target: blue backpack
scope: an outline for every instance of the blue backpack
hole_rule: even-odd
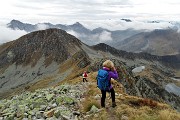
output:
[[[98,71],[97,80],[97,84],[99,89],[102,90],[108,90],[110,86],[110,84],[108,78],[108,71],[101,69]]]

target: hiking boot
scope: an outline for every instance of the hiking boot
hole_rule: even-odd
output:
[[[113,108],[117,106],[115,102],[113,102],[112,105]]]
[[[103,108],[105,108],[105,106],[100,106]]]

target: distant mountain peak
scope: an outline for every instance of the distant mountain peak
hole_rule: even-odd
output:
[[[77,22],[73,24],[81,25],[80,22]]]
[[[152,20],[154,21],[149,21],[146,23],[160,23],[160,21]]]
[[[11,19],[11,22],[7,24],[8,26],[13,25],[21,25],[25,23],[23,23],[18,20],[13,19],[12,21]]]
[[[70,30],[76,31],[78,33],[84,33],[89,34],[91,31],[82,25],[81,23],[77,22],[71,25],[69,25],[66,27]]]
[[[10,23],[18,22],[23,23],[18,20],[13,19],[13,21],[12,19]]]
[[[133,22],[129,19],[126,19],[122,18],[121,20],[125,21],[126,22]]]
[[[19,30],[24,30],[28,32],[33,31],[35,29],[34,25],[28,24],[29,23],[24,23],[18,20],[13,19],[10,23],[7,24],[7,27],[10,28],[14,30],[18,29]]]
[[[72,25],[72,26],[83,27],[84,27],[81,23],[77,22]]]

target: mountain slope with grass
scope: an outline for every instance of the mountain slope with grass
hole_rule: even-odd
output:
[[[180,60],[178,56],[157,56],[144,53],[133,53],[117,50],[105,44],[99,44],[91,47],[83,43],[75,37],[60,29],[47,29],[49,30],[36,31],[23,36],[18,39],[1,45],[0,48],[0,88],[1,110],[0,114],[4,117],[8,115],[8,111],[19,110],[20,106],[18,108],[16,102],[23,105],[21,109],[36,110],[32,113],[25,113],[25,115],[35,117],[45,117],[44,112],[54,113],[57,109],[53,110],[52,108],[58,106],[56,99],[61,96],[68,96],[74,98],[74,101],[80,101],[75,103],[79,103],[74,109],[74,105],[69,105],[68,110],[72,111],[76,111],[78,108],[84,117],[91,118],[94,114],[89,116],[87,112],[83,113],[83,109],[88,109],[92,107],[86,107],[84,100],[86,101],[97,100],[98,105],[100,98],[100,91],[97,89],[95,77],[98,69],[102,68],[102,64],[105,60],[109,59],[113,61],[120,77],[117,80],[117,87],[116,89],[118,105],[122,108],[121,104],[124,104],[121,99],[121,93],[123,96],[123,100],[125,95],[136,100],[125,103],[125,106],[136,107],[130,111],[137,111],[141,105],[146,105],[151,107],[160,104],[167,104],[169,105],[168,109],[180,110],[180,98],[176,93],[179,91],[171,92],[166,89],[167,85],[172,83],[178,87],[180,87],[179,81],[174,79],[179,77]],[[83,71],[88,71],[90,79],[88,83],[83,84],[81,78]],[[135,67],[144,66],[144,70],[136,75],[132,71]],[[61,85],[66,83],[69,87],[61,95]],[[66,110],[66,97],[59,98],[63,105]],[[111,109],[111,104],[110,100],[107,104],[107,111],[101,112],[100,113],[104,114]],[[112,119],[120,114],[124,116],[127,115],[116,112],[118,113],[107,118]],[[14,117],[18,117],[16,113],[12,112]],[[16,100],[14,104],[10,105],[14,99]],[[41,112],[40,105],[43,109],[43,115]],[[40,112],[38,116],[35,115],[39,110]],[[81,91],[76,94],[77,89]],[[18,97],[19,95],[25,96],[27,97]],[[53,95],[53,102],[50,101]],[[127,117],[132,118],[129,114]],[[85,89],[81,89],[84,85]],[[46,109],[42,105],[46,105]],[[96,98],[91,98],[92,95]],[[51,94],[50,97],[46,95]],[[80,114],[76,112],[72,116],[75,114]],[[72,84],[75,84],[74,88]],[[68,90],[68,94],[65,94]],[[20,100],[26,100],[24,102]],[[159,114],[157,111],[156,115]],[[8,107],[11,109],[6,109]],[[40,90],[40,92],[36,91]],[[59,113],[63,111],[57,112]]]
[[[97,87],[95,78],[98,72],[89,72],[88,82],[82,82],[82,77],[77,77],[73,79],[67,81],[63,81],[57,86],[52,87],[44,89],[38,89],[33,92],[25,92],[21,94],[14,96],[10,99],[5,99],[0,101],[0,119],[4,120],[7,119],[47,119],[51,119],[55,120],[62,119],[68,120],[72,119],[77,120],[77,119],[82,120],[113,120],[111,119],[117,120],[121,119],[122,120],[145,120],[149,119],[162,120],[176,120],[180,119],[180,116],[178,112],[174,110],[168,105],[164,103],[160,103],[156,101],[135,96],[131,96],[125,93],[122,84],[114,81],[113,85],[116,92],[116,100],[117,106],[114,108],[111,107],[111,99],[108,93],[107,95],[106,102],[106,108],[100,108],[100,95],[101,97],[100,91]]]
[[[90,63],[89,58],[86,53],[82,50],[81,46],[83,43],[78,39],[62,30],[58,29],[50,29],[46,30],[33,32],[23,36],[18,39],[1,45],[0,48],[0,88],[0,98],[8,97],[8,95],[13,94],[24,91],[28,89],[35,89],[41,87],[46,87],[51,86],[68,77],[69,77],[72,71],[78,70],[86,66]]]

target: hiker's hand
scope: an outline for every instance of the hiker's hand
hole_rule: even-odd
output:
[[[114,67],[111,69],[114,71],[117,69]]]

